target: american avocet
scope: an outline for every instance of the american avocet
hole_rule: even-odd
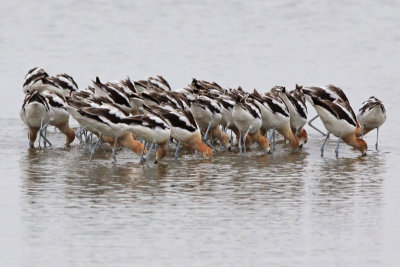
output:
[[[329,85],[325,87],[317,87],[313,86],[309,87],[303,87],[302,90],[306,100],[312,105],[314,106],[313,102],[312,97],[316,97],[321,100],[325,100],[333,102],[334,100],[339,99],[343,100],[343,101],[349,105],[350,105],[349,101],[347,97],[341,88],[338,87],[333,85]],[[312,122],[320,115],[317,115],[311,119],[308,123],[310,127],[311,127],[320,133],[325,136],[326,134],[313,125]]]
[[[69,126],[69,113],[65,108],[65,102],[62,96],[56,93],[48,91],[42,91],[40,92],[35,90],[28,93],[25,98],[20,115],[23,120],[30,128],[30,143],[31,147],[36,138],[37,131],[40,130],[40,133],[44,140],[44,146],[47,143],[51,144],[46,136],[46,129],[49,124],[56,127],[66,135],[66,146],[70,145],[73,141],[75,137],[75,133]],[[41,126],[39,127],[39,120]]]
[[[88,149],[87,143],[92,146],[91,138],[93,133],[99,137],[100,135],[97,130],[92,127],[90,122],[87,121],[91,118],[83,116],[77,111],[80,109],[92,107],[99,108],[106,106],[107,107],[112,107],[112,102],[106,98],[102,97],[96,97],[91,89],[93,88],[88,88],[73,93],[70,97],[66,97],[66,103],[65,107],[69,112],[74,119],[79,123],[80,129],[76,131],[76,137],[83,143],[85,148],[85,153]],[[86,140],[83,140],[82,136],[85,132]],[[87,134],[88,130],[91,134],[88,136]]]
[[[237,128],[232,115],[233,109],[236,103],[240,101],[243,98],[248,95],[240,87],[237,89],[232,89],[226,90],[223,94],[216,98],[219,103],[221,107],[222,113],[222,119],[220,123],[223,128],[231,130],[231,142],[233,142],[232,132],[233,134],[234,132],[238,143],[240,135],[239,129]],[[246,144],[251,145],[251,139],[249,135],[246,138]]]
[[[147,89],[143,91],[142,91],[140,95],[147,106],[149,106],[165,104],[172,106],[175,108],[180,108],[179,104],[170,92],[171,91],[163,91],[158,89],[158,90]]]
[[[74,80],[71,76],[65,73],[60,73],[52,77],[44,78],[45,89],[51,91],[53,91],[63,96],[64,99],[67,96],[71,95],[72,92],[76,92],[79,89],[78,86]]]
[[[131,129],[135,134],[135,135],[143,140],[147,143],[151,144],[146,157],[146,161],[148,164],[150,154],[154,144],[156,144],[160,147],[156,153],[156,159],[154,163],[156,163],[160,160],[165,157],[168,147],[168,142],[170,137],[171,131],[169,125],[158,116],[153,115],[149,114],[143,114],[127,117],[122,121],[127,125],[128,129]],[[144,150],[141,159],[140,163],[143,163],[143,158]]]
[[[262,149],[266,149],[268,153],[270,151],[269,142],[264,136],[260,135],[260,130],[262,123],[261,115],[259,109],[255,104],[253,99],[247,99],[247,95],[235,104],[232,112],[232,116],[236,126],[239,131],[239,150],[242,155],[241,139],[243,134],[243,141],[244,153],[246,153],[246,141],[247,135],[250,135],[252,141],[258,142]]]
[[[361,126],[362,131],[361,136],[376,128],[377,130],[377,134],[375,147],[378,151],[378,148],[379,127],[385,122],[386,118],[386,111],[382,101],[373,96],[366,100],[368,101],[363,102],[358,114],[357,115],[358,120]]]
[[[65,108],[66,102],[62,96],[54,92],[46,91],[41,92],[48,100],[50,106],[53,111],[53,117],[48,124],[56,127],[62,132],[66,135],[66,145],[68,146],[72,143],[75,138],[75,132],[70,128],[69,124],[69,120],[70,114]],[[45,128],[46,131],[47,124]]]
[[[192,115],[189,111],[181,110],[173,110],[160,106],[145,107],[146,111],[150,113],[154,113],[162,117],[169,125],[171,129],[171,137],[178,141],[177,150],[176,148],[175,157],[177,160],[179,153],[179,148],[181,143],[189,149],[193,149],[199,151],[202,155],[204,159],[212,158],[213,153],[210,147],[204,144],[202,141],[200,130],[197,125]]]
[[[222,95],[216,99],[219,103],[221,108],[222,118],[220,123],[222,127],[226,129],[230,129],[235,126],[235,124],[232,115],[233,109],[236,102],[228,95]]]
[[[120,143],[122,146],[127,147],[134,151],[136,154],[140,155],[144,147],[144,145],[134,140],[131,133],[125,123],[120,122],[126,118],[126,113],[122,113],[124,112],[116,105],[112,107],[105,107],[97,108],[91,107],[79,109],[77,111],[80,115],[86,119],[86,124],[93,128],[96,132],[100,133],[99,139],[95,146],[93,147],[90,159],[91,160],[98,145],[103,138],[103,136],[111,138],[103,139],[109,142],[113,142],[114,144],[112,154],[115,163],[116,161],[116,151],[117,143]]]
[[[134,81],[135,88],[137,89],[138,93],[140,93],[146,90],[153,90],[168,91],[172,90],[169,84],[162,76],[158,75],[157,77],[150,77],[146,80],[144,80]]]
[[[126,96],[130,103],[130,108],[131,108],[130,112],[134,115],[139,113],[139,108],[136,104],[138,99],[142,100],[140,96],[139,97],[138,92],[134,84],[128,76],[126,79],[118,81],[113,81],[105,83],[105,86],[114,88],[115,90],[119,91]],[[122,105],[127,106],[124,100]],[[127,110],[127,108],[123,107],[124,110]]]
[[[125,112],[130,113],[132,109],[128,96],[123,92],[117,88],[113,86],[110,86],[110,84],[102,83],[99,78],[97,76],[95,81],[92,81],[96,96],[105,97],[107,98]]]
[[[214,82],[210,83],[210,82],[193,79],[188,88],[179,89],[173,92],[180,98],[176,100],[182,100],[181,105],[183,109],[188,110],[187,106],[190,106],[190,110],[203,133],[205,130],[204,141],[209,136],[218,140],[220,145],[230,149],[231,145],[231,141],[228,135],[222,129],[219,125],[222,120],[224,108],[220,104],[218,99],[224,91],[218,84]]]
[[[198,95],[195,99],[191,104],[191,112],[194,118],[199,126],[205,133],[203,139],[206,140],[210,129],[218,127],[220,122],[222,118],[221,108],[218,103],[218,102],[204,95]]]
[[[23,86],[23,92],[26,93],[36,89],[40,89],[41,86],[43,86],[42,79],[48,77],[50,77],[49,76],[46,71],[40,68],[36,67],[29,70],[24,79]]]
[[[20,113],[21,118],[24,122],[29,128],[29,132],[28,136],[29,140],[29,146],[32,148],[37,137],[37,133],[40,132],[40,136],[44,137],[45,143],[51,144],[44,135],[42,130],[44,125],[50,121],[51,116],[53,116],[53,112],[50,108],[48,101],[39,91],[28,91],[25,96],[23,104]],[[40,147],[40,140],[39,145]]]
[[[87,144],[83,140],[81,136],[84,132],[90,131],[99,137],[101,133],[92,127],[91,118],[86,116],[82,116],[78,111],[80,109],[92,107],[95,108],[104,108],[117,111],[124,114],[124,116],[128,116],[130,114],[125,111],[115,104],[108,98],[95,96],[94,92],[94,88],[88,87],[88,89],[80,90],[71,94],[71,96],[66,99],[67,104],[66,108],[71,114],[74,119],[77,120],[80,125],[80,130],[78,130],[76,134],[79,139],[85,146],[85,152],[87,149]],[[129,137],[127,142],[125,139],[125,143],[128,143],[128,148],[131,148],[136,154],[137,150],[136,147],[137,147],[136,143],[139,143],[135,140],[131,140]],[[101,138],[99,138],[101,143],[102,140],[113,145],[115,141],[113,137],[103,136],[101,140]],[[91,145],[91,138],[92,134],[90,134],[89,137],[85,137],[90,140],[89,144]]]
[[[324,100],[314,96],[312,96],[312,100],[315,108],[325,127],[328,131],[328,133],[323,144],[321,148],[321,156],[323,156],[324,148],[330,132],[334,135],[339,138],[335,152],[338,158],[338,152],[340,141],[342,140],[349,145],[361,151],[362,155],[366,155],[367,145],[365,141],[356,135],[357,129],[357,121],[353,111],[350,105],[346,102],[339,98],[333,101]]]
[[[296,85],[296,89],[289,92],[284,88],[279,92],[279,95],[286,105],[290,113],[290,125],[292,130],[298,138],[300,147],[307,142],[307,132],[303,128],[307,121],[307,109],[304,95],[302,91],[302,86]]]
[[[282,99],[279,97],[279,93],[276,86],[269,91],[263,95],[259,94],[255,89],[253,93],[249,95],[256,100],[255,102],[258,106],[260,108],[262,121],[261,132],[262,135],[265,135],[267,130],[272,129],[273,131],[273,136],[272,138],[274,144],[275,134],[275,129],[288,140],[289,140],[289,144],[292,151],[297,150],[299,146],[299,142],[297,138],[291,129],[290,124],[290,113]]]
[[[78,86],[74,80],[71,76],[65,73],[61,73],[51,77],[42,69],[38,68],[34,68],[29,71],[24,80],[23,89],[24,93],[34,90],[43,91],[48,91],[56,93],[60,95],[64,98],[69,95],[74,91],[78,91]]]
[[[151,86],[153,87],[155,86],[165,91],[171,91],[171,88],[169,84],[165,78],[160,75],[157,75],[157,77],[149,77],[148,80],[149,81]]]

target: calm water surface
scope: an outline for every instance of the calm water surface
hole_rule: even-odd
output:
[[[90,265],[119,266],[322,266],[396,266],[399,261],[400,236],[399,125],[399,90],[400,4],[396,1],[335,1],[331,3],[316,1],[279,1],[275,3],[254,0],[245,2],[183,1],[171,0],[133,3],[124,1],[111,2],[93,1],[52,2],[4,1],[0,2],[0,71],[2,102],[0,116],[0,237],[0,262],[2,266],[86,266]],[[97,74],[104,80],[122,79],[129,74],[134,80],[157,74],[163,74],[174,88],[183,87],[194,77],[215,81],[230,87],[241,85],[249,91],[255,87],[263,92],[277,84],[293,87],[295,83],[307,85],[323,85],[334,83],[343,87],[355,109],[372,94],[383,100],[388,110],[388,120],[381,129],[379,153],[374,150],[375,131],[365,136],[369,146],[368,156],[364,158],[347,146],[342,145],[339,160],[334,157],[336,138],[328,140],[324,159],[320,157],[319,148],[324,138],[308,127],[309,141],[300,153],[292,153],[281,143],[277,144],[275,153],[268,156],[254,148],[244,157],[240,158],[237,152],[216,152],[213,160],[202,160],[199,155],[183,152],[180,161],[174,161],[172,144],[167,158],[159,164],[145,167],[138,164],[139,157],[126,150],[118,150],[116,166],[112,164],[110,147],[105,145],[90,164],[81,146],[76,141],[69,149],[63,146],[63,136],[51,128],[48,135],[54,147],[43,149],[28,149],[27,129],[18,116],[23,97],[21,86],[24,75],[32,66],[41,66],[51,74],[66,72],[75,77],[80,87],[86,87]]]

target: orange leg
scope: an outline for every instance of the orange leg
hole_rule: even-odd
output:
[[[236,141],[238,144],[239,140],[240,133],[239,130],[235,127],[231,127],[231,130],[235,133],[236,137]],[[249,146],[253,143],[252,142],[250,135],[247,135],[245,144],[247,145],[245,146]]]

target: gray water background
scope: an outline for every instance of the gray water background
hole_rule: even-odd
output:
[[[0,74],[2,103],[0,107],[0,266],[86,266],[93,265],[116,266],[295,266],[398,266],[400,243],[399,120],[400,28],[399,1],[66,1],[25,1],[0,1]],[[26,128],[18,116],[23,97],[21,87],[24,75],[33,66],[40,66],[51,74],[66,72],[73,76],[82,88],[98,75],[104,81],[122,79],[128,75],[133,79],[141,79],[161,73],[174,88],[184,87],[193,77],[216,81],[226,87],[243,86],[247,91],[256,88],[263,92],[275,85],[323,85],[334,83],[345,90],[355,111],[369,96],[374,95],[383,100],[388,111],[388,120],[380,129],[380,152],[374,151],[375,131],[365,136],[369,146],[368,156],[362,159],[357,152],[342,144],[339,160],[334,157],[335,138],[329,139],[324,159],[319,156],[319,149],[324,138],[308,127],[309,141],[300,153],[289,153],[286,146],[278,144],[276,153],[268,155],[253,149],[246,158],[239,158],[237,153],[220,152],[210,161],[202,161],[199,155],[183,153],[179,163],[173,160],[172,146],[166,159],[160,164],[144,168],[137,164],[139,158],[128,150],[118,150],[118,164],[113,167],[109,146],[98,153],[91,165],[77,142],[70,148],[63,148],[63,136],[51,128],[49,135],[55,146],[49,149],[28,149]],[[310,106],[310,116],[316,114]]]

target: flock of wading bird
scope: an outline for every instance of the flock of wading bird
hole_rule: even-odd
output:
[[[112,155],[115,163],[117,146],[127,147],[139,155],[141,163],[148,162],[153,148],[156,150],[155,163],[166,156],[169,142],[176,143],[175,158],[178,158],[180,146],[184,146],[188,151],[199,151],[205,159],[213,157],[213,150],[232,149],[234,132],[240,155],[246,154],[246,148],[256,142],[265,152],[270,153],[270,143],[275,144],[275,130],[288,141],[291,151],[297,151],[307,142],[308,136],[304,128],[307,121],[307,101],[314,107],[317,114],[308,124],[326,137],[321,148],[321,156],[330,133],[339,138],[335,152],[337,157],[341,140],[366,155],[367,145],[361,137],[372,130],[377,128],[376,149],[378,149],[379,127],[384,123],[386,116],[384,105],[376,97],[371,97],[363,103],[356,116],[344,92],[338,87],[331,85],[324,87],[304,87],[297,85],[295,89],[289,92],[285,87],[275,86],[268,92],[262,94],[255,90],[250,94],[239,87],[235,89],[225,89],[216,83],[193,79],[187,88],[172,90],[167,81],[161,76],[151,77],[146,80],[132,81],[129,77],[122,81],[102,82],[98,77],[85,89],[79,89],[73,78],[65,73],[49,76],[43,69],[35,67],[26,74],[23,86],[25,96],[20,114],[22,119],[29,128],[29,145],[33,148],[38,132],[43,140],[44,146],[51,145],[46,134],[47,125],[53,125],[66,135],[66,145],[70,145],[76,136],[87,151],[91,150],[90,161],[103,142],[113,146]],[[312,125],[312,121],[319,116],[327,130],[326,134]],[[81,126],[76,132],[68,126],[70,114]],[[97,140],[93,139],[93,135],[97,136]],[[214,147],[219,143],[219,148]]]

